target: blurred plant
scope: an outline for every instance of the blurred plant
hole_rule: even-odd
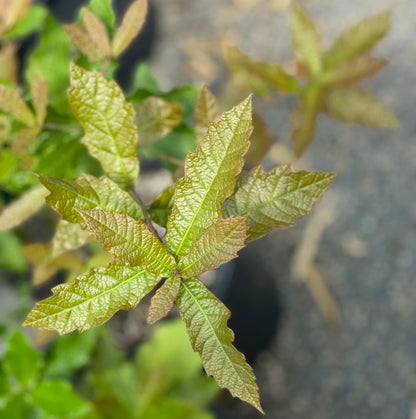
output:
[[[127,98],[112,78],[118,63],[118,56],[140,30],[145,18],[148,3],[144,0],[134,0],[117,28],[110,0],[92,0],[87,8],[81,9],[79,22],[63,28],[44,10],[39,42],[28,58],[23,74],[28,85],[23,95],[10,77],[10,86],[0,86],[0,106],[6,129],[0,156],[7,163],[0,181],[8,200],[12,194],[21,194],[0,214],[0,230],[14,228],[37,212],[48,192],[46,202],[61,215],[52,243],[34,243],[23,247],[23,253],[34,265],[34,281],[40,284],[62,268],[70,272],[67,282],[53,288],[53,296],[37,304],[25,321],[25,325],[68,333],[76,329],[83,331],[106,322],[117,310],[133,308],[149,292],[160,285],[152,299],[148,319],[150,324],[166,316],[175,303],[187,328],[192,347],[201,357],[205,371],[214,377],[218,384],[262,411],[253,372],[243,356],[232,344],[235,335],[226,325],[231,313],[205,286],[196,276],[234,258],[247,242],[257,239],[273,229],[294,225],[297,218],[306,215],[336,177],[333,173],[293,171],[287,166],[276,167],[267,174],[259,163],[249,171],[243,171],[244,156],[249,148],[252,129],[251,99],[247,99],[227,112],[218,115],[215,99],[206,87],[200,91],[187,85],[162,93],[146,65],[137,67],[132,94]],[[137,146],[144,155],[158,157],[171,169],[174,182],[149,206],[143,205],[134,188],[140,173]],[[106,412],[115,409],[113,402],[126,412],[133,408],[124,392],[102,397]],[[174,402],[166,401],[159,405],[172,412]],[[195,129],[188,124],[188,119],[195,112]],[[148,413],[146,417],[158,416],[156,407]],[[151,385],[158,385],[157,376],[152,373]],[[70,78],[68,99],[64,94]],[[100,380],[91,379],[98,389]],[[94,238],[102,247],[90,243]],[[28,390],[37,392],[34,383]],[[113,390],[121,391],[122,383]],[[105,368],[101,363],[97,373]]]
[[[28,418],[60,418],[117,419],[121,417],[129,419],[165,417],[187,419],[212,419],[212,414],[205,409],[219,390],[214,380],[202,374],[200,358],[190,348],[185,329],[180,321],[169,321],[158,326],[149,340],[138,348],[131,360],[126,359],[124,353],[113,344],[106,328],[96,329],[84,334],[73,334],[57,339],[45,353],[37,352],[19,330],[10,336],[0,367],[0,414],[3,419]]]
[[[390,12],[385,12],[370,18],[365,19],[346,29],[327,51],[322,51],[317,28],[304,11],[296,5],[291,10],[289,29],[297,58],[294,74],[290,74],[279,64],[258,61],[244,54],[235,47],[226,45],[224,49],[224,55],[232,74],[232,85],[228,91],[249,90],[265,97],[275,90],[284,94],[294,94],[299,101],[292,113],[292,128],[291,141],[297,155],[301,155],[312,140],[315,131],[317,115],[321,112],[345,122],[362,124],[377,128],[395,127],[398,123],[396,117],[379,101],[375,97],[355,86],[354,83],[373,75],[387,64],[386,60],[373,57],[368,52],[385,36],[390,27]]]

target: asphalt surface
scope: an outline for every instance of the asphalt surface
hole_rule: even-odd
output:
[[[259,267],[258,282],[263,274],[275,277],[279,300],[285,311],[279,322],[279,330],[268,349],[259,356],[255,367],[266,417],[290,419],[364,418],[397,419],[416,417],[416,256],[416,208],[415,204],[416,156],[415,132],[416,74],[413,67],[416,57],[416,8],[413,0],[333,1],[304,0],[298,2],[317,22],[325,46],[335,39],[341,29],[361,19],[389,9],[393,12],[392,30],[374,51],[376,56],[387,58],[391,63],[372,79],[361,84],[392,109],[400,121],[400,128],[381,130],[343,124],[320,116],[315,140],[295,168],[339,172],[339,176],[327,196],[315,210],[332,213],[332,222],[328,221],[317,249],[316,263],[341,313],[340,321],[332,327],[325,321],[306,284],[293,278],[290,265],[294,253],[302,240],[311,217],[306,217],[294,228],[276,231],[249,248]],[[286,61],[292,58],[292,49],[288,34],[288,1],[154,0],[158,14],[159,36],[151,64],[163,86],[168,89],[180,82],[206,83],[218,93],[228,76],[221,55],[220,42],[225,40],[239,46],[244,52],[269,61]],[[265,104],[256,100],[255,105],[268,123],[270,132],[278,134],[281,144],[288,145],[291,99],[278,97]],[[237,418],[256,418],[257,414],[249,407],[237,402],[227,416]]]

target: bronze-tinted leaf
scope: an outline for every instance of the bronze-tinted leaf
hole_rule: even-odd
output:
[[[325,110],[330,116],[341,120],[345,122],[355,123],[359,123],[377,128],[381,128],[394,127],[398,125],[398,120],[386,106],[372,95],[356,87],[347,87],[335,87],[327,90],[325,97]]]

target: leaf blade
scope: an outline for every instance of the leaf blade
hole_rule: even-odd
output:
[[[343,87],[335,87],[327,90],[324,100],[325,111],[332,117],[339,119],[345,122],[364,124],[376,128],[385,128],[398,126],[398,120],[394,115],[385,105],[372,95],[356,87],[348,86]]]
[[[17,120],[21,122],[27,126],[32,126],[35,122],[35,117],[30,109],[27,105],[15,90],[10,89],[3,85],[0,85],[0,109],[14,117]]]
[[[319,35],[317,29],[314,24],[302,9],[294,5],[291,10],[289,29],[290,27],[290,33],[296,52],[299,56],[306,64],[310,72],[315,75],[319,74],[322,67]]]
[[[159,281],[159,276],[150,273],[139,267],[131,267],[124,264],[113,264],[108,267],[93,268],[88,274],[78,277],[76,281],[72,283],[59,285],[53,289],[53,296],[37,303],[35,307],[28,316],[23,324],[24,326],[39,327],[49,330],[56,330],[61,334],[65,334],[77,329],[81,332],[104,323],[119,309],[128,310],[137,305],[140,301]]]
[[[80,215],[77,210],[86,210],[98,207],[107,211],[114,211],[120,213],[125,213],[135,219],[143,219],[144,217],[142,209],[136,201],[125,191],[110,179],[105,177],[97,178],[88,174],[82,174],[75,180],[53,178],[40,176],[40,181],[51,193],[46,199],[47,203],[62,215],[65,220],[74,223],[80,223],[85,226],[83,219]]]
[[[97,47],[101,54],[102,58],[111,57],[111,49],[110,42],[108,34],[107,29],[102,21],[94,14],[89,10],[85,8],[83,11],[83,22],[89,36],[94,45]]]
[[[246,363],[244,355],[237,351],[232,344],[234,337],[233,332],[227,327],[227,321],[231,315],[229,311],[197,278],[190,278],[182,281],[181,287],[176,302],[182,318],[186,325],[193,349],[200,354],[204,368],[208,375],[212,375],[220,386],[228,389],[232,395],[251,404],[262,412],[259,400],[258,391],[253,372],[250,366]]]
[[[368,51],[382,38],[383,38],[390,28],[391,22],[391,13],[387,11],[363,20],[346,29],[327,51],[324,53],[323,58],[325,68],[332,68],[339,64]]]
[[[167,278],[163,285],[158,289],[153,297],[152,297],[147,320],[149,324],[153,324],[167,315],[173,306],[179,291],[181,283],[181,279],[176,276],[172,276]]]
[[[27,191],[5,208],[3,210],[0,215],[0,231],[11,229],[25,221],[39,210],[45,202],[45,198],[47,194],[43,186],[36,186]]]
[[[299,171],[294,173],[289,166],[279,166],[266,174],[261,166],[257,166],[240,178],[235,193],[223,203],[224,216],[233,217],[244,215],[248,215],[248,241],[256,239],[267,233],[273,228],[282,228],[294,225],[297,218],[308,214],[311,210],[313,205],[338,175],[332,173]]]
[[[234,189],[236,175],[240,172],[243,166],[243,161],[242,157],[249,147],[249,137],[252,131],[251,118],[251,102],[249,97],[239,105],[222,115],[218,122],[211,123],[206,136],[204,140],[200,142],[195,153],[188,154],[185,163],[185,177],[177,183],[172,212],[168,219],[167,230],[165,241],[169,249],[178,256],[186,254],[192,245],[212,223],[222,216],[220,204]]]
[[[127,48],[130,43],[137,35],[141,29],[144,23],[147,12],[147,6],[148,8],[147,0],[135,0],[127,10],[124,16],[121,24],[117,30],[112,43],[113,56],[117,57]]]
[[[216,268],[234,258],[237,257],[237,252],[243,248],[245,244],[247,225],[247,216],[235,218],[221,219],[208,228],[206,232],[194,244],[190,252],[179,261],[178,268],[181,272],[181,277],[191,277],[196,276],[203,272]]]
[[[71,63],[70,73],[71,77],[71,86],[68,92],[70,103],[78,120],[85,131],[85,135],[82,141],[87,147],[91,155],[99,160],[103,168],[115,182],[124,186],[134,184],[139,174],[139,163],[136,149],[137,137],[137,129],[134,123],[134,110],[131,104],[126,101],[120,87],[113,81],[107,81],[103,76],[96,72],[89,72]]]
[[[213,94],[205,84],[201,89],[196,103],[194,112],[195,122],[195,134],[197,138],[197,141],[201,141],[205,136],[208,129],[209,124],[219,115],[219,105],[217,100]]]
[[[99,209],[93,209],[89,210],[80,210],[88,229],[93,233],[97,241],[120,261],[126,262],[134,266],[139,265],[152,273],[164,276],[170,276],[172,272],[176,267],[176,263],[174,258],[157,238],[148,229],[144,221],[141,220],[137,221],[125,214],[120,214]]]

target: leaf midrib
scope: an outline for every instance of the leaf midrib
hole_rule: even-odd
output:
[[[240,378],[240,382],[243,383],[245,389],[248,395],[249,394],[251,399],[256,406],[258,402],[253,398],[250,391],[247,387],[244,380],[240,375],[235,366],[233,362],[228,356],[227,352],[225,351],[222,343],[218,336],[212,323],[209,318],[206,314],[198,299],[194,295],[188,286],[187,287],[186,281],[182,281],[181,286],[183,286],[188,293],[196,304],[203,315],[206,321],[209,325],[214,335],[224,354],[224,355],[231,365],[236,375]],[[229,346],[233,346],[231,341]],[[226,331],[230,334],[229,330]],[[228,328],[227,324],[226,326],[227,330]],[[199,279],[194,279],[197,281]],[[201,356],[202,358],[202,351]],[[234,394],[234,388],[233,391]]]
[[[228,152],[232,145],[237,134],[237,129],[233,129],[233,134],[231,138],[228,142],[228,146],[227,146],[222,159],[218,165],[217,164],[218,169],[215,174],[208,188],[206,188],[206,192],[198,208],[195,212],[182,237],[182,239],[176,249],[176,255],[181,255],[180,251],[184,245],[189,234],[197,217],[204,206],[204,204],[212,189],[212,186],[220,173],[220,169],[223,165],[225,160],[228,155]],[[247,105],[244,110],[241,110],[238,124],[235,125],[239,126],[245,114],[245,111],[249,105]],[[221,211],[221,203],[218,203],[219,210]],[[217,127],[219,123],[213,123]],[[225,122],[229,124],[228,118]]]
[[[166,268],[166,272],[158,272],[157,274],[163,275],[167,274],[169,276],[173,268],[174,270],[176,265],[172,256],[166,250],[165,254],[171,256],[172,266],[165,265],[164,261],[157,259],[154,254],[147,251],[145,246],[142,247],[137,245],[136,241],[132,241],[125,236],[121,234],[116,230],[115,230],[106,224],[88,214],[87,215],[91,218],[97,223],[114,233],[114,235],[123,239],[126,243],[130,243],[136,248],[137,248],[144,253],[150,258],[159,262],[162,266]],[[138,225],[141,220],[137,221],[130,217],[132,221]],[[149,230],[148,234],[152,237],[152,234]],[[143,232],[142,236],[147,233],[145,230],[143,235]],[[143,221],[144,227],[145,225]],[[152,240],[152,238],[149,239]]]

